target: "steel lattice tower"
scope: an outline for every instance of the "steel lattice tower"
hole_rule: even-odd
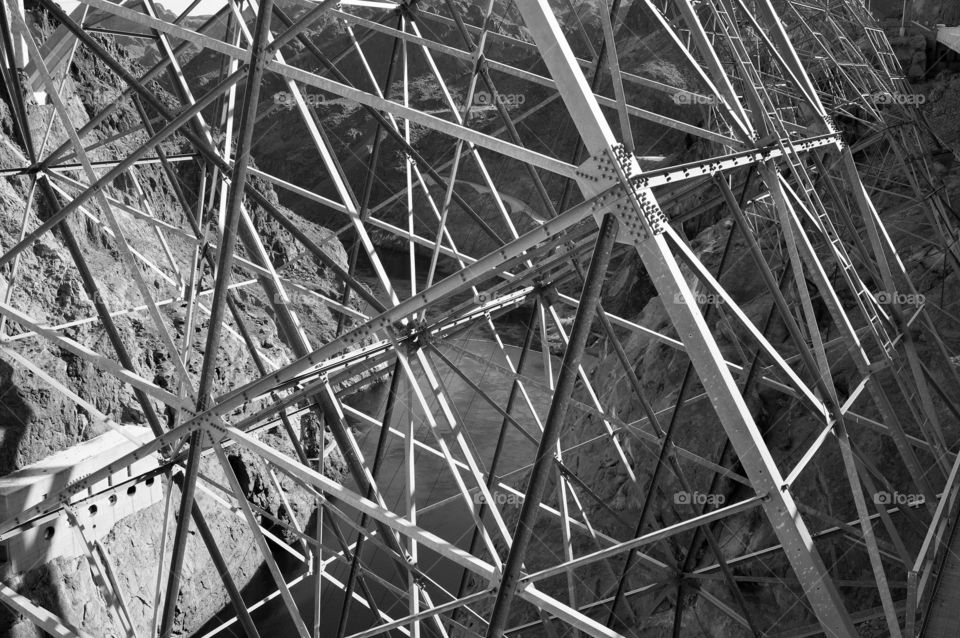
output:
[[[153,1],[84,0],[69,15],[51,0],[3,3],[4,84],[28,164],[4,177],[30,180],[31,192],[53,212],[43,219],[26,210],[19,244],[3,247],[3,356],[113,427],[120,416],[103,414],[17,351],[19,339],[44,340],[131,386],[155,438],[0,524],[0,542],[103,496],[105,479],[128,472],[124,485],[162,477],[174,540],[160,560],[150,635],[171,635],[189,531],[196,528],[222,576],[241,630],[260,636],[194,495],[211,489],[246,522],[298,635],[639,635],[697,635],[693,612],[707,604],[745,635],[914,636],[924,621],[957,511],[957,374],[929,301],[915,288],[874,201],[889,197],[923,213],[953,272],[960,272],[953,212],[923,155],[936,143],[915,107],[897,100],[911,92],[884,35],[858,0],[647,0],[601,3],[586,15],[567,2],[487,0],[472,8],[458,1],[312,1],[294,12],[269,0],[228,1],[203,26],[160,12]],[[99,351],[72,339],[69,329],[23,311],[15,300],[20,255],[50,232],[66,243],[111,350]],[[226,453],[239,448],[313,495],[321,522],[314,532],[271,517],[248,500]],[[324,186],[312,191],[278,169],[254,167],[249,159],[279,84]],[[301,541],[287,552],[303,563],[314,600],[342,589],[344,608],[367,609],[362,631],[329,625],[297,604],[272,549],[285,544],[265,528],[281,524]],[[595,525],[591,512],[613,510],[569,461],[585,444],[603,452],[643,497],[615,532]],[[78,129],[71,122],[59,73],[79,51],[91,56],[123,89]],[[104,229],[139,298],[112,308],[70,230],[85,216]],[[335,280],[335,292],[308,291],[275,266],[250,212],[254,207],[282,229]],[[502,431],[522,434],[524,445],[483,456],[447,385],[455,377],[503,417]],[[643,325],[603,294],[612,264],[633,264],[662,300],[662,328]],[[133,313],[150,326],[173,359],[175,383],[162,388],[128,356],[118,318]],[[250,334],[237,296],[242,287],[260,289],[289,346],[288,358],[268,358]],[[174,224],[119,195],[118,180],[144,187],[138,168],[157,166],[182,208]],[[292,421],[316,413],[345,462],[350,478],[342,484],[320,473]],[[333,260],[304,220],[290,218],[256,184],[307,200],[347,245],[347,260]],[[361,157],[347,157],[318,103],[332,99],[359,109],[372,136]],[[142,143],[133,152],[100,162],[90,151],[113,148],[97,131],[123,104],[135,104]],[[453,355],[466,334],[490,339],[499,390],[481,388]],[[789,455],[774,447],[757,396],[790,405],[800,446]],[[102,32],[137,34],[158,60],[144,73],[132,73],[98,35]],[[638,373],[636,339],[670,354],[669,386],[655,399]],[[4,585],[0,600],[53,635],[75,635],[80,629]],[[805,497],[824,454],[841,462],[843,483],[829,486],[842,508],[827,512]],[[719,259],[708,264],[691,242],[700,219],[729,220]],[[637,41],[657,42],[679,72],[679,87],[638,64]],[[217,369],[232,364],[226,340],[242,342],[257,373],[224,388]],[[431,503],[415,477],[425,458],[455,487],[454,496]],[[138,628],[114,576],[102,581],[115,619],[132,636]],[[375,378],[388,389],[384,409],[366,411],[344,399]],[[305,331],[302,314],[321,307],[338,319],[338,331],[321,342]],[[173,245],[164,264],[127,238],[134,223]],[[730,494],[724,502],[676,501],[672,521],[657,515],[664,493]],[[737,263],[748,263],[762,295],[739,299],[730,277]],[[750,587],[760,586],[786,601],[783,617],[758,612]],[[183,70],[198,50],[219,64],[218,76],[201,81]],[[521,349],[505,346],[504,316],[528,316]],[[49,12],[57,26],[41,42],[25,23],[32,11]],[[492,200],[493,217],[480,215],[463,194],[479,186]],[[378,432],[377,453],[363,455],[353,423]],[[311,27],[331,19],[340,25],[335,42],[314,42]],[[402,452],[399,472],[388,477],[377,470],[389,445]],[[449,537],[430,512],[465,521],[469,534]],[[660,157],[653,134],[686,141],[683,153]],[[402,277],[383,257],[387,239],[407,255]],[[257,438],[270,428],[290,438],[291,456]],[[542,357],[540,378],[522,371],[553,340],[561,358]],[[732,542],[746,520],[769,545]],[[426,77],[442,108],[423,102],[413,74]],[[864,445],[878,440],[893,453],[877,468]],[[402,153],[401,184],[382,154],[388,144]],[[31,92],[46,93],[48,119],[32,117]],[[91,543],[91,560],[112,575],[109,552]],[[183,325],[169,322],[167,298],[186,308]],[[51,120],[66,133],[58,149],[44,139]],[[473,234],[488,248],[473,255],[456,242]],[[149,455],[160,461],[148,475],[127,471]],[[456,572],[460,589],[438,583],[436,569]],[[497,472],[503,454],[523,457],[516,470]],[[221,465],[223,483],[200,471],[204,460]],[[689,445],[693,426],[715,449]],[[617,405],[625,393],[636,410],[624,418]],[[509,204],[521,187],[532,211]],[[914,494],[908,507],[877,495]],[[343,167],[352,161],[367,168],[358,180]],[[161,272],[167,284],[151,287],[144,275]],[[405,497],[390,503],[384,493],[399,486]],[[557,552],[532,551],[548,541]]]

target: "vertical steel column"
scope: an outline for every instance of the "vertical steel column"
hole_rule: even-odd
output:
[[[502,451],[506,441],[506,432],[516,399],[522,385],[521,377],[532,344],[538,317],[538,303],[533,303],[529,316],[523,344],[516,369],[517,376],[511,384],[511,388],[505,408],[505,416],[502,422],[496,445],[488,470],[487,487],[492,490],[497,480],[497,471]],[[468,570],[463,568],[455,598],[460,599],[465,595],[469,576]],[[479,530],[475,528],[472,533],[470,542],[468,546],[470,554],[475,554],[478,548]],[[486,504],[483,504],[477,514],[479,519],[483,519]],[[451,630],[453,621],[456,617],[456,614],[451,614]]]
[[[194,523],[201,538],[205,544],[210,555],[214,566],[218,573],[233,604],[239,622],[248,638],[260,638],[259,633],[247,607],[243,603],[242,595],[231,574],[227,563],[217,544],[217,538],[210,528],[197,502],[195,500],[192,505],[192,515]]]
[[[394,364],[389,388],[383,415],[371,472],[372,481],[377,481],[382,462],[386,452],[390,427],[402,376],[399,362]],[[364,543],[367,537],[363,532],[358,532],[354,547],[353,555],[347,580],[344,585],[344,599],[342,605],[336,633],[337,638],[343,638],[347,630],[350,607],[358,577],[362,577],[360,573],[360,561],[364,548]],[[368,523],[367,515],[361,515],[359,526],[360,530],[365,530]],[[364,496],[370,500],[374,495],[373,491],[374,485],[369,485]]]
[[[13,36],[13,58],[11,61],[12,65],[21,70],[25,69],[28,63],[29,58],[27,46],[23,35]],[[13,10],[17,11],[20,16],[25,19],[25,9],[23,0],[12,0]]]
[[[182,568],[184,560],[193,504],[199,469],[201,450],[202,433],[198,430],[191,434],[188,443],[190,448],[183,480],[180,486],[181,490],[180,508],[176,527],[162,615],[159,636],[163,638],[169,638],[172,634],[177,600],[179,593]]]
[[[237,154],[231,181],[229,207],[223,236],[219,249],[217,276],[211,307],[208,331],[198,390],[197,410],[201,411],[207,408],[216,370],[221,328],[227,304],[229,285],[240,218],[240,211],[246,180],[255,116],[259,101],[260,86],[267,59],[265,53],[269,34],[272,0],[264,0],[257,21],[249,71],[247,77],[239,130]],[[176,602],[179,594],[180,580],[199,469],[202,433],[198,431],[191,435],[189,453],[181,496],[180,513],[176,531],[164,609],[161,625],[161,638],[168,638],[172,632]]]
[[[261,8],[258,17],[251,56],[251,63],[245,84],[244,101],[239,128],[237,152],[231,177],[230,195],[223,235],[218,253],[217,277],[211,305],[209,324],[210,328],[206,341],[198,391],[198,411],[206,409],[217,363],[216,353],[219,348],[221,326],[227,306],[230,274],[234,259],[234,248],[238,235],[242,203],[250,157],[253,130],[259,99],[260,85],[267,59],[265,55],[271,14],[272,0],[266,0]]]
[[[855,637],[857,633],[850,617],[791,495],[784,488],[784,480],[744,400],[698,307],[692,301],[693,297],[676,260],[662,235],[654,234],[634,244],[661,299],[684,299],[684,303],[666,303],[665,307],[674,326],[685,345],[691,361],[720,421],[757,493],[765,496],[764,509],[771,526],[783,545],[787,556],[823,629],[832,636]],[[583,141],[593,156],[606,156],[616,140],[549,5],[546,0],[517,0],[517,6],[552,76]],[[645,194],[648,201],[656,202],[651,191]],[[580,184],[589,193],[589,182]],[[635,158],[632,169],[639,171]]]
[[[595,314],[615,241],[619,223],[612,214],[607,214],[603,219],[575,318],[568,346],[565,351],[556,388],[540,441],[513,539],[498,590],[487,633],[488,638],[499,638],[505,629],[511,602],[516,591],[525,553],[532,537],[541,501],[544,496],[554,459],[554,451],[559,440],[578,375],[578,371]]]

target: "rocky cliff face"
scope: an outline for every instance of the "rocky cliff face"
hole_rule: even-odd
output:
[[[101,433],[105,426],[33,374],[0,355],[0,476]],[[61,334],[97,352],[111,356],[114,350],[95,318],[96,312],[60,232],[46,234],[21,256],[5,302],[44,326],[70,324]],[[102,210],[94,205],[71,216],[68,221],[109,309],[123,312],[114,319],[138,374],[176,393],[171,356],[141,305],[140,294],[127,274]],[[104,541],[138,630],[147,635],[155,611],[153,595],[162,538],[166,535],[167,562],[174,526],[165,526],[163,503],[124,519]],[[116,617],[110,612],[83,559],[59,560],[25,574],[5,574],[5,578],[19,591],[94,636],[124,635]],[[14,322],[5,323],[12,338],[5,346],[24,356],[116,422],[145,424],[145,417],[131,390],[78,356],[32,336]],[[126,238],[153,267],[139,267],[148,287],[154,292],[166,327],[178,344],[186,331],[182,284],[154,230],[120,208],[114,208]],[[198,535],[189,534],[184,580],[177,608],[176,631],[185,633],[198,627],[227,603],[224,587]],[[307,526],[313,511],[313,498],[288,480],[274,482],[261,461],[227,450],[249,498],[276,518]],[[248,583],[262,561],[245,522],[215,491],[201,491],[197,497],[239,587]],[[120,91],[110,74],[80,50],[70,69],[63,94],[73,127],[79,128]],[[174,226],[188,228],[163,170],[153,165],[136,168],[137,182],[128,177],[117,181],[108,195]],[[250,211],[275,265],[310,290],[333,293],[332,278],[314,258],[300,253],[291,237],[255,206]],[[0,244],[7,249],[19,240],[25,210],[28,230],[55,212],[33,187],[30,175],[0,179]],[[235,294],[256,344],[276,362],[288,361],[291,355],[264,295],[256,285],[238,288]],[[129,101],[85,142],[103,144],[89,153],[93,161],[123,156],[148,138],[141,132],[111,141],[109,137],[140,122]],[[255,368],[242,341],[235,332],[225,335],[214,393],[218,394],[254,376]],[[310,339],[317,344],[326,342],[337,324],[326,308],[302,294],[293,301]],[[0,169],[20,168],[30,165],[12,124],[7,95],[0,102]],[[68,139],[52,105],[30,101],[27,108],[37,147],[52,116],[54,121],[45,143],[46,153]],[[40,636],[39,630],[0,608],[0,635],[21,638]],[[201,362],[206,316],[198,317],[186,369],[196,376]],[[307,229],[336,262],[346,265],[344,249],[328,230]],[[189,264],[194,245],[173,233],[166,237],[173,262]],[[102,42],[137,75],[145,71],[109,38]],[[270,445],[293,455],[286,437],[268,432],[260,436]],[[222,485],[226,480],[215,460],[206,460],[201,472]],[[184,185],[197,182],[195,164],[184,163],[177,166]],[[61,204],[80,189],[66,181],[56,182]],[[324,469],[330,476],[339,477],[340,468],[335,453]],[[180,141],[174,137],[162,145],[167,153],[179,153]],[[275,203],[276,196],[267,184],[257,185]],[[67,178],[84,180],[80,171],[63,171]],[[36,17],[37,28],[49,29],[42,15]],[[281,526],[274,531],[281,538],[288,536]],[[209,272],[200,285],[210,287]],[[173,488],[173,504],[180,498]]]

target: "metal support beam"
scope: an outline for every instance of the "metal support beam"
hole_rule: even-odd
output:
[[[723,361],[709,328],[693,302],[694,298],[663,236],[654,234],[635,243],[636,249],[661,297],[668,300],[683,300],[683,303],[666,303],[665,308],[687,348],[688,354],[719,418],[758,494],[765,495],[764,509],[772,527],[787,549],[787,555],[821,624],[837,636],[853,638],[856,634],[853,624],[822,560],[819,556],[791,496],[782,489],[782,477],[737,387]],[[591,93],[552,11],[545,0],[518,0],[518,7],[526,25],[536,42],[587,147],[593,155],[605,155],[616,140]]]
[[[586,277],[569,342],[565,351],[554,395],[540,440],[535,460],[525,492],[523,506],[519,515],[513,539],[497,591],[497,596],[486,634],[488,638],[500,638],[505,630],[513,597],[517,589],[526,552],[533,535],[540,503],[544,498],[549,476],[553,467],[554,453],[565,423],[570,400],[577,380],[581,361],[591,329],[617,233],[619,224],[613,213],[607,213],[601,224],[595,249]]]

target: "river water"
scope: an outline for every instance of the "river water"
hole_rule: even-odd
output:
[[[414,455],[417,519],[420,526],[467,550],[473,525],[461,496],[454,478],[444,459],[419,448]],[[502,415],[442,362],[434,358],[434,368],[449,397],[453,413],[461,425],[477,462],[484,470],[490,466],[503,420]],[[498,344],[480,339],[459,339],[440,346],[441,352],[502,409],[506,407],[511,384]],[[377,481],[387,504],[396,511],[405,511],[406,476],[403,439],[390,436]],[[519,469],[507,483],[521,489],[522,467],[535,456],[536,445],[509,424],[505,444],[496,473],[501,477]],[[435,438],[414,395],[404,386],[399,393],[392,426],[402,431],[412,415],[415,438],[436,448]],[[538,352],[530,351],[524,369],[528,395],[541,419],[545,418],[549,401],[544,357]],[[264,638],[296,636],[296,631],[278,598],[252,613]],[[460,570],[421,547],[418,563],[429,577],[455,595],[462,575]],[[339,620],[343,596],[333,584],[323,583],[321,617],[324,635],[334,635]],[[346,401],[357,408],[380,419],[384,409],[387,383]],[[363,563],[395,585],[404,586],[390,560],[368,542]],[[409,614],[404,603],[370,577],[366,578],[382,612],[396,618]],[[314,578],[306,577],[291,589],[307,625],[312,626]],[[365,458],[372,464],[379,435],[379,427],[357,424],[357,441]],[[371,614],[356,598],[349,615],[347,635],[371,626]],[[522,397],[518,396],[512,415],[529,433],[537,433],[537,427]],[[428,403],[441,431],[449,430],[437,403]],[[331,567],[329,575],[343,582],[348,569],[342,564]],[[505,346],[514,364],[519,360],[520,348]],[[222,636],[242,635],[236,625],[215,635]],[[339,525],[352,543],[357,537],[343,521]],[[336,543],[328,526],[323,533],[328,547]],[[212,624],[197,635],[204,635],[216,625]],[[435,594],[434,602],[450,600]],[[227,609],[218,621],[232,616]],[[560,362],[553,360],[554,376]],[[461,453],[454,451],[455,459],[463,460]],[[421,381],[425,394],[430,389]]]

